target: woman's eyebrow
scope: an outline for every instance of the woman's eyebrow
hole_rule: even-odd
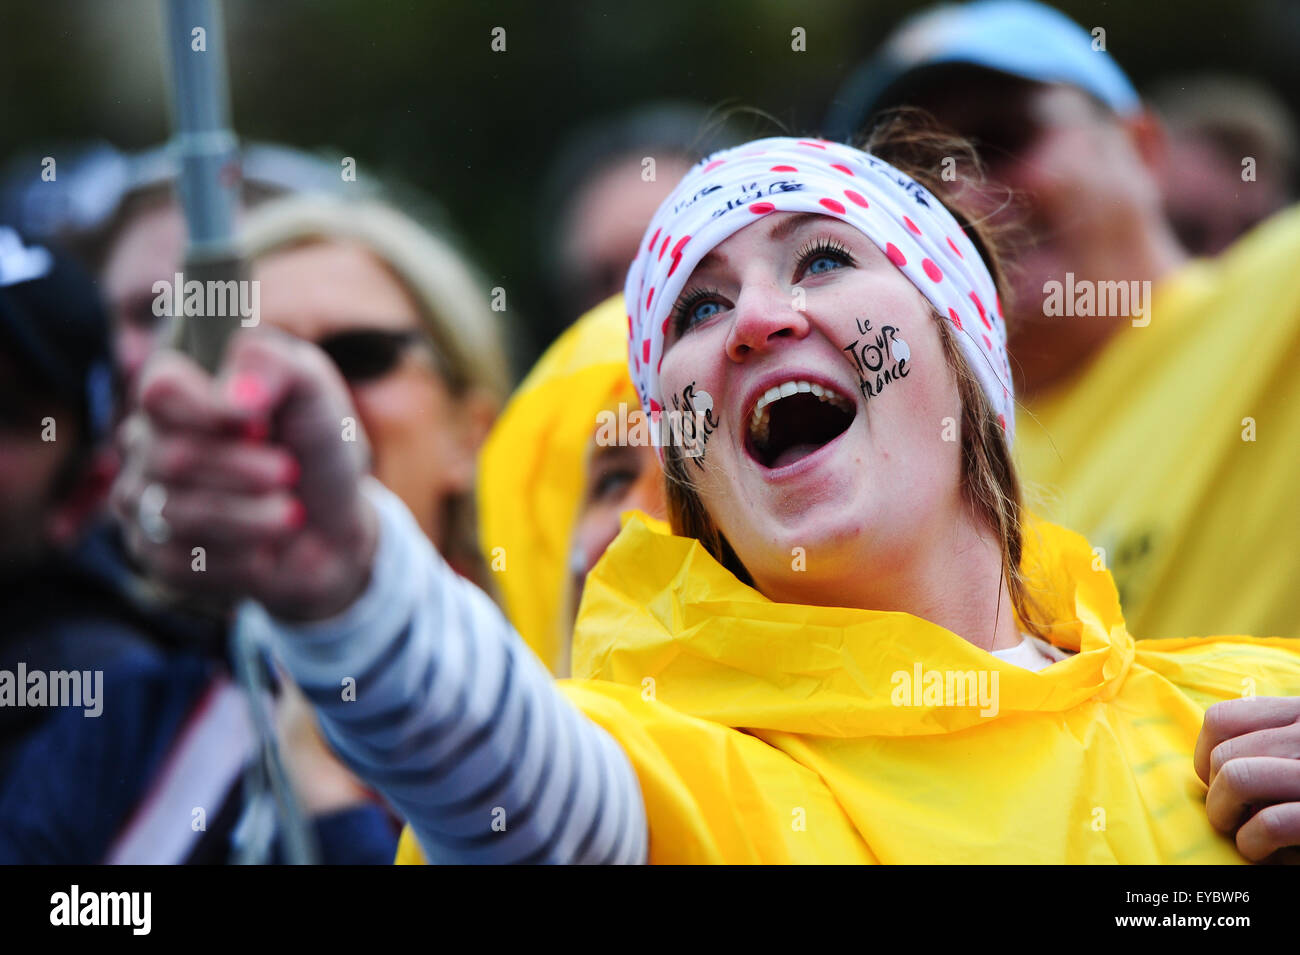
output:
[[[819,213],[806,212],[797,214],[779,221],[771,228],[767,235],[767,239],[771,241],[779,241],[784,240],[800,228],[811,223],[815,220],[830,218],[834,221],[840,221]],[[715,250],[705,255],[695,267],[695,271],[703,271],[716,267],[726,267],[728,263],[726,256]]]
[[[727,257],[715,249],[706,254],[697,264],[694,271],[705,271],[717,267],[725,268],[728,264]]]
[[[825,218],[822,214],[808,212],[798,214],[782,220],[776,223],[769,232],[767,238],[773,241],[777,241],[785,239],[798,229],[814,220]]]

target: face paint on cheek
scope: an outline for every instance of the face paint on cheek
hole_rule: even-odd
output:
[[[714,414],[714,402],[708,391],[696,390],[696,383],[692,382],[678,394],[672,395],[673,410],[668,423],[672,430],[671,439],[680,442],[686,457],[693,459],[697,466],[702,469],[709,437],[718,428],[720,421]]]
[[[855,319],[860,338],[841,348],[852,356],[859,379],[861,395],[867,400],[878,395],[890,384],[906,377],[910,370],[910,347],[897,333],[897,329],[891,325],[884,325],[879,332],[873,332],[870,320]]]

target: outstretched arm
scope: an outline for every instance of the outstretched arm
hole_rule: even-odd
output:
[[[136,557],[160,582],[184,592],[247,599],[240,620],[267,640],[320,711],[323,728],[342,757],[407,817],[431,860],[448,862],[642,861],[646,854],[646,822],[636,778],[625,755],[609,735],[575,710],[487,597],[453,572],[437,554],[399,500],[365,477],[365,447],[342,439],[340,424],[355,415],[343,382],[318,348],[287,337],[252,329],[234,338],[217,380],[175,352],[160,355],[141,376],[140,410],[125,426],[125,462],[113,499]],[[194,560],[195,547],[205,548],[201,572]]]
[[[623,751],[606,732],[588,721],[555,688],[548,673],[483,593],[452,571],[431,546],[401,502],[374,481],[365,490],[380,517],[379,545],[368,589],[352,607],[331,621],[303,626],[279,624],[258,604],[246,604],[239,621],[271,645],[315,706],[330,743],[356,773],[380,790],[410,823],[429,859],[438,862],[642,862],[646,853],[645,818],[637,780]]]

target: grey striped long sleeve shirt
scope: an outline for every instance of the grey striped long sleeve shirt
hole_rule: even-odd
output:
[[[272,648],[317,709],[322,727],[333,748],[362,779],[379,790],[411,825],[429,861],[439,863],[574,862],[587,863],[634,863],[646,861],[646,818],[638,781],[624,751],[605,730],[588,720],[558,690],[545,669],[485,594],[450,570],[398,498],[372,480],[365,490],[381,519],[377,552],[368,588],[350,608],[331,620],[300,626],[283,624],[251,601],[241,608],[239,623]]]

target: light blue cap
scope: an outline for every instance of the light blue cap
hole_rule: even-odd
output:
[[[1105,49],[1102,36],[1080,26],[1058,10],[1029,0],[979,0],[968,4],[948,4],[926,10],[906,20],[886,41],[875,57],[850,79],[837,97],[828,120],[828,135],[840,137],[855,130],[880,108],[894,104],[883,99],[888,90],[896,90],[914,71],[944,64],[968,64],[1043,83],[1064,83],[1085,91],[1123,116],[1140,109],[1139,96],[1124,72]]]

